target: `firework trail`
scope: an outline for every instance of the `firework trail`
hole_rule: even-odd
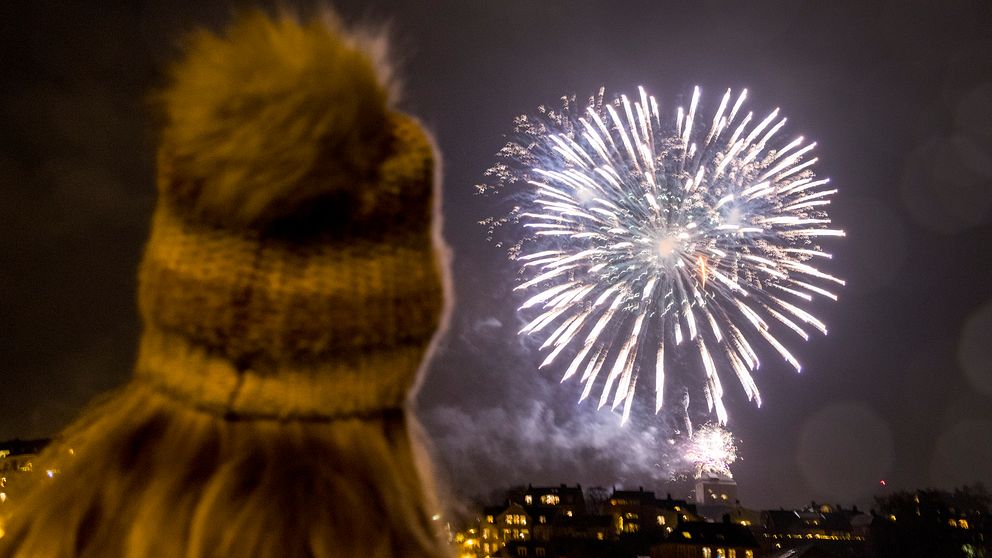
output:
[[[827,287],[845,282],[818,269],[814,263],[832,257],[818,246],[820,237],[845,235],[831,227],[825,209],[836,190],[813,174],[812,144],[800,137],[780,143],[777,135],[786,122],[776,109],[760,120],[742,110],[747,90],[734,97],[728,89],[712,117],[704,119],[699,110],[700,91],[696,87],[687,111],[679,106],[671,123],[664,124],[657,101],[641,87],[634,102],[624,96],[605,104],[602,90],[581,110],[567,97],[560,112],[542,108],[537,118],[518,117],[515,138],[500,153],[499,162],[488,172],[496,181],[480,191],[511,189],[519,204],[507,218],[485,220],[491,231],[508,221],[524,236],[510,248],[510,256],[519,263],[523,281],[516,289],[530,294],[519,308],[530,320],[519,333],[544,339],[540,349],[549,351],[540,366],[550,366],[564,352],[567,356],[562,382],[576,376],[583,384],[582,401],[599,385],[599,406],[623,407],[623,423],[628,419],[635,390],[643,375],[654,381],[655,412],[663,407],[668,361],[687,350],[697,355],[704,375],[704,393],[708,408],[723,425],[727,422],[722,375],[731,370],[749,399],[760,405],[760,394],[751,373],[760,366],[754,343],[766,342],[798,371],[801,365],[778,336],[783,332],[808,340],[810,327],[826,334],[826,325],[801,306],[817,297],[838,299]]]

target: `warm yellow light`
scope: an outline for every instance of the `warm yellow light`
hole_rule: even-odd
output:
[[[969,529],[969,525],[967,520],[962,518],[958,522],[958,526],[963,529]]]
[[[888,517],[889,520],[894,522],[898,520],[894,514],[890,514]]]
[[[682,535],[685,539],[690,539],[692,538],[691,533],[684,531],[683,530]]]

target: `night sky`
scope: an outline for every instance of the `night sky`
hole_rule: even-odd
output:
[[[849,280],[837,303],[813,307],[831,332],[792,347],[805,365],[801,375],[770,354],[756,377],[765,403],[757,410],[737,386],[726,380],[727,401],[742,460],[733,466],[743,503],[750,507],[796,506],[811,500],[865,504],[881,490],[992,482],[992,5],[987,2],[633,2],[443,1],[391,2],[337,2],[346,22],[389,22],[405,85],[401,105],[432,128],[443,155],[445,237],[454,251],[455,311],[419,394],[419,414],[433,440],[440,474],[455,493],[474,494],[518,482],[561,482],[666,489],[672,458],[665,419],[638,408],[632,424],[620,430],[618,416],[575,404],[579,384],[558,385],[559,370],[536,372],[542,358],[531,341],[518,339],[514,265],[477,222],[500,209],[474,191],[519,114],[557,103],[562,94],[624,93],[643,85],[671,112],[698,83],[708,115],[726,88],[749,88],[748,108],[761,115],[778,106],[789,119],[785,132],[818,141],[818,171],[840,189],[830,213],[849,236],[828,246],[836,255],[828,270]],[[148,101],[183,31],[199,24],[218,26],[241,3],[141,2],[98,9],[91,4],[40,1],[3,3],[0,14],[0,182],[4,199],[0,221],[0,439],[53,436],[96,395],[127,381],[140,328],[134,304],[135,273],[154,200],[155,115]]]

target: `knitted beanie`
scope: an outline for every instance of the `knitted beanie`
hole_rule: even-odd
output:
[[[402,407],[439,320],[443,296],[433,243],[434,167],[432,143],[416,120],[391,108],[389,73],[380,58],[379,42],[345,33],[332,17],[302,23],[289,16],[272,18],[258,11],[243,15],[221,34],[202,31],[191,37],[180,62],[172,68],[170,84],[160,95],[166,118],[158,160],[158,199],[139,277],[138,300],[143,327],[135,378],[182,402],[225,417],[318,420],[373,415]]]

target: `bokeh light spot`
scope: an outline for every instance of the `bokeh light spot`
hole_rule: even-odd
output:
[[[894,457],[892,432],[886,422],[874,411],[862,403],[850,401],[836,403],[826,406],[807,419],[801,429],[797,457],[803,476],[817,498],[835,498],[841,501],[853,502],[870,494],[875,490],[880,478],[885,478],[892,465]]]
[[[942,434],[936,444],[931,464],[931,479],[938,487],[948,488],[965,484],[972,484],[983,478],[987,478],[992,470],[992,444],[989,439],[992,434],[992,421],[984,420],[964,420],[953,425]]]
[[[968,380],[975,389],[987,395],[992,395],[992,300],[980,307],[967,321],[962,331],[958,348],[958,360]]]

